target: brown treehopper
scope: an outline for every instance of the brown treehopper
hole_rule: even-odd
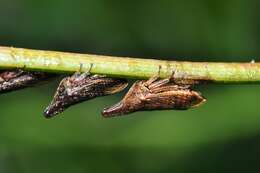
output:
[[[118,92],[124,89],[128,85],[127,80],[123,79],[115,78],[109,78],[104,76],[98,75],[91,75],[88,73],[82,73],[76,72],[75,74],[69,77],[64,78],[60,83],[53,99],[49,106],[48,106],[44,112],[45,118],[50,118],[57,114],[63,112],[64,110],[72,105],[97,97],[102,96],[113,94]]]
[[[151,110],[163,110],[170,109],[181,110],[185,110],[191,108],[197,107],[205,102],[206,100],[200,93],[192,90],[190,85],[186,85],[176,84],[173,77],[166,79],[158,80],[158,76],[155,76],[146,81],[143,80],[135,82],[123,99],[123,100],[113,106],[104,109],[102,113],[103,117],[110,117],[117,116],[134,112],[138,111]],[[182,83],[180,80],[178,83]]]
[[[46,73],[40,72],[30,72],[24,71],[20,69],[17,69],[15,70],[1,71],[0,74],[0,93],[4,93],[16,90],[25,88],[26,87],[32,86],[37,83],[50,78],[52,75]]]

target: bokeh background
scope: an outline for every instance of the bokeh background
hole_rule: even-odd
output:
[[[103,119],[100,114],[102,108],[113,104],[120,100],[124,93],[92,100],[72,107],[56,118],[48,120],[44,119],[42,113],[50,101],[58,83],[58,79],[48,84],[22,90],[0,96],[0,172],[17,172],[21,173],[48,172],[76,173],[87,172],[140,172],[144,173],[191,172],[259,172],[260,154],[260,85],[209,85],[200,87],[201,92],[208,98],[208,103],[197,109],[186,111],[166,111],[140,112],[119,118]],[[248,62],[253,59],[260,61],[260,23],[259,0],[198,0],[194,1],[180,0],[122,0],[87,0],[83,1],[47,0],[42,1],[30,0],[0,0],[0,45],[39,49],[135,57],[181,60],[204,61],[239,61]]]

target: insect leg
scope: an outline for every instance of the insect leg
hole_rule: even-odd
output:
[[[86,78],[86,77],[90,75],[90,72],[92,68],[93,64],[91,62],[90,67],[87,72],[82,72],[83,65],[84,64],[80,63],[80,67],[78,71],[77,71],[71,76],[74,78],[78,80],[82,80]]]
[[[144,84],[147,88],[149,86],[158,79],[160,75],[161,65],[159,65],[159,67],[158,74],[154,75],[145,82]]]
[[[170,80],[168,79],[162,79],[164,80],[160,80],[153,83],[148,86],[149,89],[154,89],[162,86],[168,83],[169,83]]]
[[[199,81],[192,79],[188,79],[187,75],[188,77],[188,75],[182,72],[178,72],[175,70],[174,69],[170,78],[169,77],[170,81],[171,82],[177,85],[181,86],[185,88],[191,88],[194,84],[198,84],[199,82]]]
[[[152,91],[150,92],[154,94],[164,92],[170,91],[185,90],[189,89],[189,86],[183,85],[185,86],[183,86],[172,84],[173,85],[168,85],[155,88],[153,88],[149,91]]]

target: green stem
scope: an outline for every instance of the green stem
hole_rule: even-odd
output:
[[[162,60],[118,57],[94,55],[87,54],[69,53],[49,51],[34,50],[8,47],[0,47],[0,68],[4,69],[17,68],[23,68],[26,70],[51,72],[60,73],[71,73],[79,70],[82,63],[81,71],[88,71],[92,63],[91,73],[100,74],[104,74],[108,76],[128,78],[148,78],[158,73],[159,66],[161,66],[160,77],[165,78],[170,76],[174,70],[178,74],[186,74],[184,75],[179,75],[181,78],[210,81],[221,83],[256,83],[260,82],[260,63],[238,63],[200,62],[168,61]]]

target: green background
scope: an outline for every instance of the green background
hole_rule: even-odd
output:
[[[71,107],[61,115],[49,120],[43,118],[42,112],[50,101],[59,81],[58,79],[47,84],[6,94],[0,95],[0,172],[17,172],[21,173],[48,172],[78,173],[83,172],[150,172],[260,172],[260,119],[259,106],[260,86],[254,85],[205,85],[198,88],[209,101],[204,105],[197,109],[185,111],[165,111],[139,112],[123,117],[108,119],[102,118],[100,113],[102,108],[118,102],[125,92],[111,96],[99,98]],[[194,1],[180,0],[141,1],[135,0],[88,0],[82,1],[46,0],[42,1],[32,0],[0,0],[0,45],[39,49],[99,54],[136,57],[181,60],[204,61],[239,61],[248,62],[254,59],[258,62],[260,53],[260,22],[259,1],[249,0],[198,0]]]

